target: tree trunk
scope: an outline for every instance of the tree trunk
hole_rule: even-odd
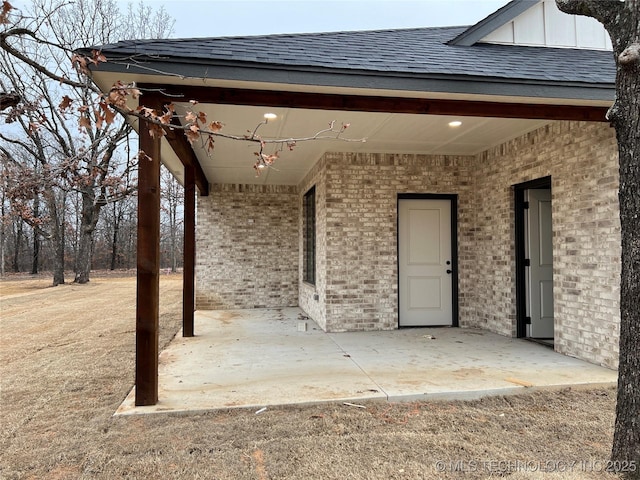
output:
[[[640,478],[640,353],[640,279],[640,80],[640,58],[631,65],[619,65],[617,80],[617,99],[611,115],[616,131],[619,148],[620,176],[620,188],[619,192],[622,246],[620,349],[619,365],[618,394],[614,440],[612,454],[613,466],[619,465],[624,468],[626,462],[635,462],[635,472],[629,472],[628,478]],[[640,31],[637,31],[635,39],[637,43]],[[612,468],[615,472],[621,469]]]
[[[32,261],[31,274],[35,275],[38,273],[40,248],[40,238],[36,230],[34,228],[33,235],[33,240]],[[34,207],[33,209],[34,213],[34,217],[38,217],[40,213],[40,202],[39,197],[37,194],[34,199]]]
[[[113,233],[111,247],[111,259],[110,270],[114,271],[117,265],[118,245],[119,229],[122,215],[118,208],[117,202],[113,202]]]
[[[65,283],[64,268],[64,259],[65,247],[63,237],[61,239],[60,236],[59,227],[56,226],[56,233],[52,236],[51,240],[53,244],[54,251],[53,266],[53,287]]]
[[[63,194],[61,198],[61,205],[58,205],[55,193],[49,189],[44,196],[50,218],[51,230],[51,235],[48,240],[52,243],[54,253],[53,258],[53,287],[65,283],[64,270],[65,263],[64,260],[65,253],[64,230],[64,218],[60,218],[60,212],[64,212],[66,199]]]
[[[89,282],[90,273],[91,267],[93,236],[98,220],[100,208],[95,201],[95,195],[92,189],[82,193],[82,208],[80,226],[80,231],[79,246],[76,261],[76,273],[74,283],[84,284]]]
[[[640,268],[640,0],[610,1],[596,0],[556,0],[558,7],[566,13],[593,17],[604,25],[611,39],[616,66],[616,99],[608,113],[608,118],[615,128],[618,143],[620,180],[619,195],[621,230],[621,256],[620,327],[618,391],[614,437],[611,461],[609,470],[622,474],[625,478],[640,479],[640,353]]]
[[[84,284],[89,282],[90,270],[91,268],[92,232],[87,231],[85,228],[81,228],[76,267],[76,273],[74,281],[76,283]]]
[[[170,224],[171,260],[171,272],[175,273],[177,270],[177,206],[175,202],[171,205]]]
[[[21,248],[23,233],[23,221],[20,217],[15,220],[15,238],[14,253],[12,263],[12,270],[17,274],[20,270],[20,256]]]
[[[110,270],[112,271],[116,269],[118,250],[117,252],[118,244],[118,225],[114,223],[114,227],[112,241],[111,257]]]
[[[39,271],[39,266],[40,250],[41,244],[40,237],[34,232],[33,242],[32,259],[32,263],[31,274],[36,275]]]

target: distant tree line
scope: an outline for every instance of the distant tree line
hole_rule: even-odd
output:
[[[103,270],[136,269],[136,234],[137,204],[135,194],[106,205],[102,210],[94,232],[91,247],[91,270]],[[8,187],[3,184],[0,229],[1,271],[3,275],[18,272],[34,274],[52,271],[55,246],[47,238],[43,238],[37,228],[26,222],[19,213],[12,210],[11,204],[5,193]],[[183,251],[183,188],[164,167],[162,173],[161,230],[161,268],[176,271],[182,267]],[[78,194],[70,194],[65,197],[64,210],[64,270],[76,272],[79,245],[79,236],[81,199]],[[39,206],[41,216],[47,217],[46,205]]]

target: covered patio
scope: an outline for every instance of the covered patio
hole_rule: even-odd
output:
[[[125,41],[100,47],[108,61],[93,68],[94,81],[106,93],[134,90],[144,96],[129,95],[127,107],[140,118],[130,117],[140,137],[138,188],[138,285],[136,321],[136,388],[121,411],[191,410],[345,399],[384,399],[468,396],[546,386],[611,382],[614,372],[575,360],[571,356],[616,368],[619,321],[619,236],[615,137],[606,123],[606,112],[613,99],[615,69],[606,45],[578,45],[575,52],[551,42],[543,48],[518,41],[493,43],[492,32],[507,28],[537,2],[512,2],[474,26],[229,38]],[[160,168],[162,162],[185,187],[183,331],[158,361],[159,304]],[[415,290],[410,290],[400,251],[411,231],[424,252],[438,252],[437,272],[413,274]],[[404,330],[402,309],[447,306],[442,320],[419,318],[413,325],[459,325],[465,329]],[[525,228],[529,190],[545,190],[543,229]],[[530,273],[539,266],[526,249],[533,231],[540,233],[546,278]],[[399,229],[400,202],[420,200],[421,214]],[[335,121],[343,140],[315,142],[316,136]],[[545,338],[569,358],[539,345],[508,337]],[[317,322],[304,331],[297,331],[302,310]],[[438,243],[423,241],[437,218]],[[545,19],[524,15],[523,26],[542,25]],[[407,303],[406,298],[421,299],[431,284],[429,302]],[[535,333],[543,316],[549,329]]]
[[[481,330],[461,328],[410,328],[393,331],[325,333],[298,308],[197,311],[194,318],[198,337],[184,338],[180,332],[159,357],[159,402],[151,406],[135,406],[135,387],[117,411],[117,415],[169,412],[190,412],[234,408],[261,408],[277,405],[327,402],[406,401],[454,399],[473,399],[488,395],[506,395],[537,389],[615,385],[618,372],[554,352],[551,348],[522,339],[510,338]]]

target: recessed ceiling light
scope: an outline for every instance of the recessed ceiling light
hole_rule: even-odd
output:
[[[452,121],[448,123],[449,126],[454,128],[462,125],[462,122],[460,121]]]
[[[276,119],[277,117],[277,115],[273,113],[265,113],[264,116],[265,119],[269,120]]]

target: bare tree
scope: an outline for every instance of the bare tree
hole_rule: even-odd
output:
[[[582,15],[594,18],[603,24],[610,36],[617,69],[616,84],[616,100],[608,112],[608,119],[616,130],[619,151],[620,179],[619,197],[622,238],[621,311],[618,397],[611,469],[632,478],[640,478],[640,354],[640,262],[640,9],[640,0],[556,0],[559,9],[570,14]]]
[[[182,223],[182,207],[184,204],[184,194],[183,189],[176,179],[168,169],[162,167],[161,172],[161,206],[165,236],[168,237],[168,256],[170,267],[172,272],[176,272],[178,264],[178,258],[181,257],[179,245],[183,234]]]
[[[40,182],[45,188],[41,193],[46,201],[46,216],[38,217],[34,208],[21,210],[30,224],[40,223],[42,235],[54,243],[64,241],[63,230],[56,234],[55,229],[64,228],[65,202],[69,194],[78,194],[80,198],[77,256],[75,263],[75,282],[82,283],[89,282],[93,235],[103,207],[126,196],[136,189],[129,181],[136,162],[130,157],[125,158],[117,153],[133,130],[124,117],[116,116],[101,99],[101,94],[91,81],[83,59],[74,54],[74,49],[112,42],[131,35],[133,28],[146,22],[151,26],[146,31],[155,36],[166,36],[171,33],[173,22],[163,10],[155,12],[141,2],[136,9],[131,4],[127,14],[121,14],[115,0],[78,0],[67,2],[48,0],[33,0],[31,15],[21,14],[10,20],[8,12],[3,23],[10,25],[0,36],[2,65],[0,69],[0,91],[17,91],[21,101],[7,114],[7,121],[16,124],[21,132],[15,135],[0,133],[0,139],[24,151],[26,156],[36,158],[41,171]],[[56,256],[62,255],[54,270],[54,284],[64,283],[64,244],[56,248]],[[14,171],[23,174],[14,177],[15,183],[35,173],[18,168],[21,156],[12,155],[7,154],[16,166]],[[45,232],[41,218],[47,218],[51,224]]]

